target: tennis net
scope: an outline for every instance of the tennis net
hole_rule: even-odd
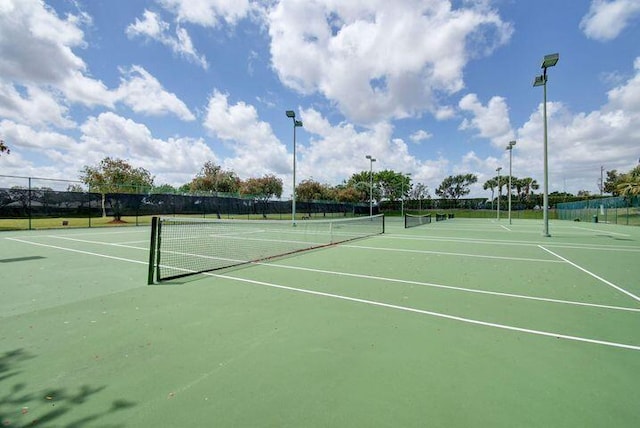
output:
[[[379,234],[384,233],[384,215],[380,214],[375,216],[328,220],[308,220],[297,222],[294,226],[290,221],[267,220],[241,220],[203,219],[168,217],[153,217],[149,258],[148,283],[182,277],[270,259],[303,251]]]
[[[431,214],[419,215],[414,215],[405,213],[404,224],[405,228],[409,228],[431,223]]]

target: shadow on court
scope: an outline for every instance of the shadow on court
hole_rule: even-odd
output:
[[[108,387],[101,386],[82,385],[76,388],[59,388],[54,385],[34,385],[27,383],[22,380],[27,374],[23,366],[25,362],[37,358],[23,349],[17,349],[0,355],[0,423],[5,427],[48,426],[83,427],[100,425],[113,427],[122,425],[104,425],[99,422],[101,418],[113,412],[117,412],[132,408],[136,403],[123,399],[115,400],[108,404],[100,404],[98,395]]]

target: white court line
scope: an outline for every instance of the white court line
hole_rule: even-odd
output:
[[[329,293],[286,286],[259,281],[218,274],[207,274],[215,277],[258,285],[319,296],[343,300],[375,306],[432,316],[461,322],[529,334],[594,344],[633,350],[640,351],[640,346],[580,337],[551,332],[523,328],[501,324],[488,322],[430,311],[396,305],[370,300],[351,297]]]
[[[356,298],[311,290],[297,288],[225,275],[209,273],[204,275],[236,281],[248,283],[313,295],[333,298],[381,307],[422,314],[472,324],[535,335],[601,345],[618,348],[640,351],[640,346],[600,340],[568,335],[557,333],[523,328],[501,324],[482,321],[435,312],[389,304],[370,300]],[[90,252],[34,242],[13,238],[4,238],[10,240],[33,245],[51,248],[105,258],[139,264],[147,264],[147,262],[111,256]]]
[[[637,301],[640,301],[640,297],[639,297],[632,293],[624,289],[601,277],[593,273],[563,257],[555,253],[540,245],[539,247],[545,251],[555,256],[571,265],[580,270],[597,279],[602,282],[623,293]]]
[[[560,263],[560,261],[547,259],[523,258],[518,257],[500,256],[481,255],[475,254],[462,253],[444,252],[440,251],[418,250],[374,247],[357,245],[347,244],[340,247],[372,250],[395,252],[403,252],[425,254],[431,254],[463,257],[482,258],[516,261],[541,262],[550,263]]]
[[[508,231],[512,231],[512,230],[503,225],[500,225],[500,227]]]
[[[128,262],[148,265],[148,261],[141,261],[124,258],[97,253],[63,247],[47,244],[45,244],[14,238],[9,237],[4,239],[6,239],[18,242],[44,247],[56,249],[78,253],[88,255],[104,258],[111,259]]]
[[[385,238],[415,241],[430,241],[452,243],[468,243],[489,245],[520,246],[534,246],[543,245],[542,241],[508,241],[496,239],[477,239],[453,237],[422,237],[393,234],[378,235],[378,238]],[[583,244],[555,242],[553,243],[544,243],[547,247],[564,248],[584,249],[591,250],[615,251],[630,252],[640,252],[640,248],[636,247],[607,245],[601,244]]]
[[[481,294],[520,299],[579,306],[635,312],[640,312],[640,308],[632,308],[572,301],[523,295],[475,289],[471,289],[463,287],[449,286],[440,284],[409,280],[368,275],[318,269],[295,266],[284,265],[276,263],[254,263],[262,266],[286,269],[305,271],[332,275],[358,278],[412,285],[416,285],[435,288],[439,288],[477,294]]]
[[[276,268],[305,271],[342,276],[376,280],[390,282],[439,288],[478,294],[495,295],[495,296],[562,304],[626,311],[635,312],[640,312],[640,309],[574,301],[531,296],[474,289],[424,282],[376,276],[324,270],[284,265],[273,263],[255,262],[218,257],[198,255],[198,257],[237,262]],[[99,245],[114,246],[145,251],[149,248],[129,245],[126,243],[120,244],[76,239],[72,238],[49,235],[53,238],[59,238],[74,241]],[[187,256],[194,256],[192,253],[175,253]],[[557,263],[563,263],[564,261],[547,260],[548,262]],[[185,272],[195,272],[191,270],[185,270]],[[48,246],[44,244],[36,244],[42,246]],[[62,247],[55,247],[59,249]]]
[[[606,230],[591,229],[582,227],[572,227],[575,229],[583,230],[587,231],[600,233],[605,234],[617,235],[626,237],[630,237],[632,235],[627,234],[619,233]]]

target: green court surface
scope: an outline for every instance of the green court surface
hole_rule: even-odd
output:
[[[576,222],[550,222],[551,237],[543,237],[541,221],[452,219],[408,229],[391,217],[384,234],[270,261],[146,286],[150,228],[145,227],[0,232],[0,417],[2,426],[93,427],[640,427],[640,228]]]

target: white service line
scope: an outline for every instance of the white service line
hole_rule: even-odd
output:
[[[462,238],[454,237],[410,236],[398,234],[386,233],[375,238],[382,239],[389,238],[394,239],[416,241],[430,241],[450,243],[463,243],[476,244],[514,246],[537,246],[542,245],[541,241],[509,241],[494,239],[482,239]],[[640,248],[627,246],[617,246],[598,244],[583,244],[555,242],[551,244],[543,244],[550,247],[559,248],[570,248],[590,250],[633,252],[640,252]]]
[[[640,297],[639,297],[632,293],[599,276],[576,264],[567,259],[548,249],[540,245],[539,244],[539,248],[540,248],[549,253],[555,256],[578,269],[584,272],[602,282],[623,293],[637,301],[640,301]]]
[[[360,274],[301,267],[295,266],[284,265],[277,263],[259,263],[254,263],[254,264],[272,268],[277,268],[304,271],[331,275],[342,276],[387,282],[436,288],[458,291],[475,294],[483,294],[511,298],[569,305],[608,309],[632,312],[640,312],[640,308],[633,308],[582,302],[549,298],[531,296],[475,289],[425,282]]]
[[[78,250],[65,247],[55,246],[56,245],[45,244],[29,241],[24,240],[16,238],[5,238],[5,239],[37,246],[56,249],[88,255],[128,262],[148,265],[148,261],[141,261],[129,259],[97,253],[90,252],[82,250]]]
[[[523,333],[581,342],[602,345],[606,346],[640,351],[640,346],[580,337],[551,332],[523,328],[501,324],[488,322],[430,311],[396,305],[375,301],[345,296],[323,292],[297,288],[259,281],[218,274],[208,274],[208,275],[220,278],[286,290],[319,296],[332,298],[370,305],[426,315],[467,323]]]
[[[400,252],[441,255],[462,257],[481,258],[495,259],[515,261],[540,262],[545,263],[560,263],[560,261],[548,259],[526,258],[521,257],[499,256],[495,256],[478,254],[460,253],[437,251],[404,249],[375,247],[349,244],[343,244],[339,247],[373,250],[379,251]]]
[[[574,227],[574,229],[583,230],[592,232],[596,232],[604,234],[618,235],[620,236],[628,237],[632,236],[628,234],[619,233],[606,230],[591,229],[582,227]]]

